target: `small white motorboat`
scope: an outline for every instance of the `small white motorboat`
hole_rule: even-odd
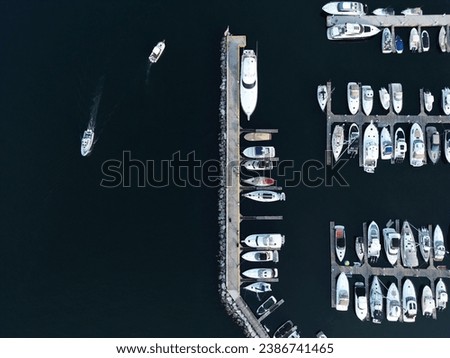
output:
[[[246,237],[242,242],[249,247],[260,249],[266,249],[277,250],[281,248],[285,241],[285,236],[281,234],[277,233],[271,233],[269,234],[252,234]]]
[[[385,8],[378,8],[372,11],[372,12],[374,15],[383,16],[390,16],[395,15],[395,11],[393,8],[389,7]]]
[[[319,85],[317,88],[317,99],[320,107],[322,111],[325,111],[325,109],[328,99],[328,90],[326,85]]]
[[[378,260],[380,256],[381,246],[380,235],[380,231],[378,226],[375,221],[372,221],[369,226],[367,235],[368,241],[368,259],[370,263],[376,263]]]
[[[82,156],[86,156],[90,154],[92,152],[94,143],[94,138],[95,134],[93,130],[89,128],[88,129],[84,131],[83,136],[81,140],[81,154]]]
[[[347,277],[345,273],[341,272],[337,279],[336,288],[336,310],[339,311],[346,311],[348,310],[349,302],[349,282]]]
[[[427,150],[428,156],[433,164],[436,164],[440,158],[441,154],[441,148],[440,135],[435,126],[430,126],[426,128],[427,146]]]
[[[264,159],[271,158],[275,157],[275,148],[271,146],[252,146],[254,147],[249,147],[244,150],[243,153],[247,158],[254,159]]]
[[[438,40],[440,48],[442,52],[447,52],[447,43],[446,39],[447,37],[446,30],[445,26],[442,26],[439,33]]]
[[[391,265],[395,266],[397,262],[399,257],[400,245],[400,234],[396,232],[394,228],[384,228],[383,230],[384,246],[387,258]]]
[[[448,301],[448,295],[445,283],[443,281],[441,277],[435,287],[436,297],[436,307],[438,310],[442,310],[446,308],[446,305]]]
[[[253,141],[251,142],[258,141],[267,141],[272,139],[272,135],[271,133],[263,132],[250,132],[252,133],[247,133],[244,135],[244,139],[248,141]]]
[[[432,317],[436,309],[435,302],[431,288],[427,285],[425,285],[422,292],[421,303],[422,310],[423,316],[428,317]]]
[[[364,282],[355,282],[354,287],[355,310],[356,315],[361,321],[365,321],[367,319],[368,311],[368,304],[366,288]]]
[[[257,176],[259,177],[254,177],[242,180],[243,183],[248,184],[252,186],[262,187],[271,186],[275,184],[275,180],[273,178],[261,176]]]
[[[245,160],[242,162],[242,166],[247,169],[250,170],[258,171],[269,170],[273,169],[273,162],[269,160]]]
[[[410,279],[406,279],[403,285],[402,296],[403,318],[403,322],[410,322],[408,323],[414,322],[417,314],[417,300],[415,288]]]
[[[354,115],[355,114],[359,111],[360,105],[360,87],[358,83],[354,82],[349,82],[347,86],[347,98],[348,106],[350,113]]]
[[[373,102],[374,92],[371,86],[369,85],[364,85],[360,88],[362,88],[362,105],[364,113],[368,116],[371,112],[373,107]]]
[[[332,136],[332,148],[333,154],[335,161],[338,161],[343,149],[345,139],[344,134],[344,129],[343,125],[336,124],[334,128]]]
[[[260,316],[264,314],[271,309],[271,307],[275,305],[277,303],[277,299],[273,296],[271,296],[266,300],[257,308],[256,313]]]
[[[262,282],[255,282],[253,283],[243,287],[243,289],[253,292],[258,293],[263,293],[272,291],[270,283]]]
[[[400,300],[400,294],[397,287],[395,283],[391,283],[389,287],[386,299],[386,317],[388,321],[394,322],[398,321],[402,312]]]
[[[400,251],[401,255],[402,263],[404,267],[409,268],[417,267],[419,264],[417,254],[416,242],[414,236],[413,232],[410,225],[408,221],[404,220],[401,232],[401,246]]]
[[[401,163],[403,162],[406,155],[407,150],[407,146],[405,134],[402,128],[398,127],[395,133],[394,146],[394,159],[396,163]]]
[[[368,173],[374,173],[378,161],[379,155],[379,135],[377,127],[373,124],[373,120],[366,128],[364,132],[363,143],[363,163],[364,171]]]
[[[383,30],[381,38],[381,46],[382,52],[383,54],[387,54],[392,53],[394,44],[393,45],[393,40],[392,35],[390,29],[386,27]]]
[[[257,57],[255,51],[250,49],[247,49],[243,51],[241,58],[240,88],[240,98],[241,106],[243,110],[247,115],[247,119],[250,120],[250,117],[253,113],[256,107],[258,95],[258,84],[257,61]]]
[[[382,87],[379,91],[379,93],[380,101],[382,106],[385,110],[389,110],[390,106],[390,95],[386,88]]]
[[[416,28],[413,27],[410,32],[409,43],[409,47],[411,52],[415,52],[419,51],[420,47],[420,37],[418,32]]]
[[[266,190],[256,190],[258,191],[254,191],[247,193],[243,194],[243,196],[252,200],[260,202],[267,202],[284,201],[286,197],[285,198],[285,193],[281,192],[282,193]]]
[[[254,269],[249,269],[243,272],[242,273],[243,276],[250,278],[257,279],[261,279],[274,278],[278,277],[278,269],[274,268],[252,268]]]
[[[156,46],[153,49],[150,55],[149,56],[149,61],[153,63],[156,63],[159,59],[165,49],[165,40],[161,40],[163,41],[158,42]]]
[[[446,87],[443,89],[442,90],[442,108],[444,112],[446,115],[450,115],[450,88]]]
[[[420,167],[426,164],[426,156],[425,149],[424,136],[423,131],[421,127],[418,123],[414,123],[411,128],[410,135],[410,165],[414,167]]]
[[[380,137],[380,141],[381,147],[380,145],[381,153],[381,159],[384,160],[388,160],[392,159],[393,153],[393,144],[391,136],[389,131],[387,127],[383,127],[381,131]]]
[[[392,102],[394,111],[398,114],[401,112],[403,104],[403,98],[402,85],[399,83],[393,83],[391,84],[392,96]]]
[[[417,7],[413,8],[407,8],[402,11],[401,10],[401,14],[406,15],[423,15],[423,12],[421,8],[420,7]]]
[[[434,101],[434,97],[429,90],[425,90],[424,92],[423,90],[423,98],[425,110],[429,112],[432,110],[433,105]]]
[[[364,242],[363,237],[360,236],[355,238],[355,251],[359,261],[362,261],[364,257]]]
[[[278,251],[260,250],[258,251],[249,251],[243,254],[242,257],[245,260],[251,262],[278,262],[279,258],[278,253]]]
[[[345,227],[342,225],[335,225],[335,248],[338,261],[342,262],[343,259],[345,255],[346,249],[346,240]]]
[[[433,253],[434,251],[433,257],[434,261],[443,261],[446,251],[444,243],[444,238],[442,230],[439,225],[436,225],[433,235]]]

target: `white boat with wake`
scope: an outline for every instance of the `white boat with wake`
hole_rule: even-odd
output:
[[[392,53],[394,45],[392,35],[390,29],[386,27],[383,30],[381,38],[381,46],[382,52],[383,54],[387,54]]]
[[[450,88],[446,87],[443,89],[442,90],[442,108],[444,112],[446,115],[450,115]]]
[[[362,105],[364,113],[368,116],[369,116],[372,110],[373,106],[373,102],[374,92],[371,86],[369,85],[364,85],[360,88],[362,88]]]
[[[405,134],[402,128],[399,127],[395,132],[394,147],[394,159],[396,163],[401,163],[404,161],[406,154],[407,150],[407,146]]]
[[[377,163],[379,155],[379,139],[378,130],[371,120],[371,123],[367,127],[364,132],[363,145],[363,161],[364,171],[368,173],[374,173]]]
[[[348,139],[347,154],[352,158],[356,157],[359,151],[359,141],[360,133],[358,125],[356,123],[352,123],[349,129],[348,134]]]
[[[416,28],[413,27],[410,32],[409,43],[409,47],[411,52],[418,52],[420,48],[420,37],[418,32]]]
[[[271,285],[270,283],[262,282],[255,282],[253,283],[243,287],[243,289],[253,292],[257,293],[263,293],[272,291]]]
[[[362,39],[374,36],[381,31],[378,27],[368,24],[352,23],[348,22],[343,24],[337,24],[327,28],[327,38],[330,40],[355,40]]]
[[[81,155],[83,156],[87,156],[91,153],[93,149],[95,133],[94,133],[93,129],[89,128],[84,131],[81,141]]]
[[[425,110],[428,112],[431,112],[433,105],[434,101],[434,97],[429,90],[425,90],[424,92],[423,90],[423,98]]]
[[[278,251],[263,250],[261,251],[249,251],[243,254],[242,257],[245,260],[251,262],[278,262],[279,258]]]
[[[401,234],[401,245],[400,249],[402,261],[403,266],[409,268],[417,267],[419,264],[417,254],[416,242],[409,222],[405,220],[402,227]]]
[[[440,158],[441,154],[441,150],[440,135],[435,126],[429,126],[426,128],[427,146],[427,150],[428,156],[433,164],[436,164]]]
[[[263,187],[275,185],[275,181],[273,178],[261,176],[257,176],[259,177],[254,177],[242,180],[243,183],[248,184],[252,186]]]
[[[161,40],[163,41],[158,42],[154,48],[149,56],[149,60],[151,63],[155,63],[158,61],[162,54],[165,49],[165,40]]]
[[[254,159],[264,159],[271,158],[275,157],[275,148],[272,146],[252,146],[254,147],[249,147],[244,150],[243,153],[247,158]]]
[[[401,112],[403,104],[403,96],[402,85],[399,83],[393,83],[391,84],[392,98],[392,103],[394,111],[398,114]]]
[[[400,235],[395,229],[391,228],[383,228],[382,233],[383,231],[384,244],[385,252],[388,260],[391,265],[395,266],[397,262],[399,257],[400,245]]]
[[[332,148],[333,154],[335,161],[338,161],[343,149],[345,139],[344,134],[344,129],[343,125],[336,124],[334,128],[332,136]]]
[[[448,163],[450,163],[450,130],[445,130],[444,133],[444,151],[445,157]]]
[[[379,95],[381,104],[382,106],[385,110],[389,110],[391,101],[390,99],[390,95],[386,88],[382,87],[379,91]]]
[[[386,317],[388,321],[395,322],[399,320],[401,313],[402,315],[402,310],[400,300],[400,294],[398,289],[395,283],[391,283],[389,287],[386,299]]]
[[[278,269],[274,268],[252,268],[254,269],[249,269],[243,272],[242,271],[242,275],[248,278],[259,279],[275,278],[278,277]]]
[[[241,59],[240,93],[241,106],[243,110],[246,114],[249,121],[250,117],[253,113],[256,107],[258,95],[258,87],[257,64],[257,57],[254,51],[249,49],[250,50],[244,50]]]
[[[435,302],[431,288],[427,285],[425,285],[422,292],[421,301],[421,305],[423,316],[428,317],[432,317],[436,309]]]
[[[364,282],[355,282],[354,287],[355,312],[357,317],[362,321],[366,321],[368,314],[368,304],[366,288]]]
[[[402,296],[403,318],[403,322],[407,322],[409,323],[414,322],[417,315],[417,301],[416,292],[414,286],[410,279],[406,279],[403,285]]]
[[[355,82],[349,82],[347,85],[347,98],[348,106],[350,113],[354,115],[358,112],[360,105],[360,89],[359,85]]]
[[[446,308],[446,305],[448,301],[448,295],[445,283],[443,281],[441,277],[436,285],[435,292],[437,293],[435,294],[436,298],[436,307],[438,310],[442,310]]]
[[[346,311],[348,310],[349,302],[349,282],[347,277],[345,273],[341,272],[337,279],[336,288],[336,310],[339,311]]]
[[[257,308],[256,312],[258,316],[260,316],[264,314],[268,311],[277,303],[277,299],[273,296],[271,296],[266,300]]]
[[[271,233],[269,234],[252,234],[246,237],[242,242],[249,247],[260,249],[265,249],[276,250],[280,249],[285,242],[285,236],[281,234],[277,233]]]
[[[281,192],[282,193],[266,190],[256,190],[258,191],[254,191],[247,193],[243,194],[243,196],[249,199],[260,202],[269,202],[284,201],[286,197],[285,198],[285,193]]]
[[[383,296],[380,282],[377,276],[374,276],[372,282],[370,290],[369,300],[370,310],[370,315],[372,319],[372,322],[378,324],[382,322],[383,318]]]
[[[383,127],[381,131],[380,137],[381,147],[381,159],[384,160],[388,160],[392,159],[393,153],[393,145],[392,140],[388,127]]]
[[[446,251],[444,243],[444,238],[442,230],[439,225],[436,225],[433,235],[433,257],[434,261],[443,261]]]
[[[380,256],[381,246],[380,235],[380,231],[378,226],[375,221],[372,221],[369,226],[367,235],[368,241],[368,259],[370,263],[376,263],[378,260]]]
[[[328,99],[328,90],[326,85],[319,85],[317,88],[317,99],[320,107],[322,111],[325,111],[325,109]]]
[[[342,261],[345,255],[346,249],[346,238],[345,227],[342,225],[336,225],[335,228],[335,248],[337,257],[339,262],[343,262]]]
[[[421,127],[418,123],[414,123],[411,128],[410,137],[410,165],[414,167],[420,167],[426,164],[426,156],[425,151],[424,136],[423,131]]]
[[[357,16],[366,14],[366,6],[360,2],[344,1],[339,2],[330,2],[324,5],[322,8],[323,11],[331,15],[342,15]]]
[[[426,227],[422,226],[419,230],[418,235],[419,246],[419,250],[425,262],[428,263],[429,261],[431,249],[431,239],[430,232]]]
[[[273,162],[270,160],[245,160],[242,162],[242,166],[248,170],[257,171],[272,170],[273,168]]]

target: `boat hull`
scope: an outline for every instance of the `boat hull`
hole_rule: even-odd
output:
[[[364,113],[368,116],[369,116],[372,110],[373,106],[373,100],[374,94],[373,89],[370,87],[372,86],[364,85],[362,87],[362,105]]]
[[[344,24],[338,24],[327,28],[327,38],[330,40],[358,40],[375,36],[382,30],[372,25],[367,24],[351,23],[346,23]]]
[[[328,99],[328,90],[326,85],[319,85],[317,88],[317,99],[320,107],[322,111],[325,111],[325,109]]]
[[[347,277],[344,273],[340,273],[340,274],[337,279],[336,288],[336,310],[339,311],[346,311],[348,310],[349,302],[349,282]]]
[[[404,267],[410,267],[408,268],[417,267],[419,264],[417,254],[416,242],[410,225],[407,221],[404,221],[402,228],[401,237],[401,246],[400,248],[402,263]]]
[[[411,323],[414,322],[417,314],[417,299],[415,290],[414,286],[410,280],[406,279],[403,285],[402,296],[403,318],[403,322]]]
[[[334,128],[332,136],[332,148],[333,154],[335,161],[338,161],[343,149],[344,141],[344,129],[342,125],[336,125]]]
[[[257,63],[257,58],[255,52],[252,50],[244,50],[242,55],[241,62],[240,94],[241,107],[246,114],[249,121],[250,117],[253,113],[256,107],[258,95],[258,86]]]
[[[378,277],[374,276],[371,286],[370,291],[369,299],[370,307],[370,313],[373,323],[381,324],[383,317],[383,297],[380,283]]]
[[[398,289],[395,283],[391,283],[391,284],[388,290],[386,301],[386,319],[389,321],[394,322],[398,321],[402,313],[401,305],[400,300],[400,294]]]
[[[368,173],[374,173],[377,163],[379,155],[379,139],[378,130],[376,126],[371,122],[367,127],[364,132],[363,147],[363,161],[364,171]]]
[[[410,165],[414,167],[420,167],[426,164],[425,145],[424,140],[424,136],[423,131],[421,127],[418,123],[414,123],[411,128],[410,137]]]
[[[392,159],[393,153],[393,148],[392,139],[389,131],[387,127],[383,127],[380,137],[381,147],[381,159],[384,160],[388,160]]]
[[[354,115],[359,111],[360,105],[360,89],[359,85],[355,82],[349,82],[347,86],[347,98],[348,106],[350,113]]]
[[[284,243],[285,239],[284,235],[276,233],[271,233],[269,234],[252,234],[246,237],[243,243],[249,247],[260,249],[269,249],[273,250],[280,249]]]

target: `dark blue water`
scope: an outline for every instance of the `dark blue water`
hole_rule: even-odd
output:
[[[218,263],[217,188],[176,185],[138,187],[138,169],[132,168],[128,187],[102,188],[102,165],[109,160],[122,160],[124,151],[130,151],[131,159],[156,162],[157,176],[177,151],[184,158],[193,151],[197,160],[218,159],[219,50],[222,33],[229,24],[232,34],[246,34],[249,48],[259,47],[259,102],[249,127],[280,128],[273,142],[281,159],[293,161],[297,171],[307,159],[323,161],[325,144],[325,119],[316,102],[316,85],[333,80],[333,111],[346,112],[345,91],[347,81],[367,83],[378,89],[392,81],[404,84],[404,113],[418,112],[418,88],[427,87],[438,97],[440,89],[449,84],[448,56],[437,51],[437,29],[429,29],[433,48],[425,55],[381,56],[379,38],[355,43],[326,41],[322,2],[287,1],[280,5],[270,1],[187,2],[171,1],[1,1],[0,6],[0,112],[1,150],[0,337],[241,337],[243,333],[226,314],[217,291]],[[361,222],[375,220],[381,224],[392,218],[406,218],[413,224],[439,223],[447,236],[449,229],[449,166],[443,163],[415,170],[406,164],[395,166],[381,162],[374,175],[366,175],[353,160],[341,170],[350,186],[286,187],[287,202],[268,205],[242,201],[243,215],[284,215],[283,222],[243,222],[242,235],[260,231],[283,232],[287,241],[280,254],[280,282],[274,285],[274,295],[287,301],[266,323],[273,330],[286,319],[292,319],[307,338],[322,328],[330,337],[448,337],[449,310],[443,312],[436,321],[418,317],[416,325],[361,323],[352,312],[338,313],[330,307],[329,220],[345,224],[349,236],[361,234]],[[96,123],[97,142],[90,158],[80,156],[80,137],[87,124],[100,78],[105,77]],[[147,58],[153,46],[164,38],[168,47],[158,63],[151,67],[146,86]],[[449,13],[450,1],[436,1],[424,8],[425,13]],[[399,10],[416,4],[398,0],[387,3]],[[253,295],[245,295],[251,307],[258,304]],[[368,3],[371,9],[382,5]]]

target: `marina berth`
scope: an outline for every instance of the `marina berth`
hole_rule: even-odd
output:
[[[433,257],[434,261],[443,261],[446,251],[444,243],[444,238],[442,230],[439,225],[436,225],[433,235],[433,250],[434,254]]]
[[[419,244],[419,249],[423,259],[427,264],[429,261],[431,249],[431,240],[430,231],[425,227],[421,227],[419,230],[418,234]]]
[[[383,296],[381,287],[380,282],[377,276],[374,276],[372,282],[370,290],[369,300],[370,306],[370,314],[373,323],[381,324],[383,317]]]
[[[249,147],[244,150],[243,153],[247,158],[254,159],[264,159],[271,158],[275,157],[275,148],[271,146],[252,146],[254,147]]]
[[[405,134],[402,128],[399,127],[395,132],[394,147],[394,159],[395,163],[401,163],[404,161],[406,154],[407,150],[407,146]]]
[[[441,154],[441,149],[440,135],[435,126],[430,126],[426,128],[427,146],[427,150],[428,156],[430,160],[433,164],[436,164],[440,158]]]
[[[163,41],[158,42],[156,46],[153,49],[150,55],[149,56],[149,60],[151,63],[155,63],[158,61],[165,49],[165,40],[161,40]]]
[[[367,24],[353,23],[346,23],[342,24],[337,24],[327,28],[327,38],[330,40],[345,40],[362,39],[371,37],[377,35],[381,31],[378,27],[371,25]]]
[[[336,125],[333,132],[332,139],[332,148],[335,161],[338,161],[343,149],[344,143],[344,127],[341,125]]]
[[[366,288],[364,282],[355,282],[354,289],[354,297],[355,311],[356,315],[361,321],[365,321],[367,319],[368,311],[368,304]]]
[[[445,283],[444,282],[441,277],[436,285],[436,290],[435,288],[436,294],[436,307],[438,310],[442,310],[446,308],[446,305],[448,301],[448,295]]]
[[[272,191],[266,190],[256,190],[258,191],[254,191],[247,193],[243,194],[243,196],[249,199],[260,202],[267,202],[284,201],[286,197],[285,198],[285,193],[280,193]]]
[[[319,85],[317,88],[317,99],[320,107],[322,111],[325,111],[325,109],[328,99],[328,90],[326,85]]]
[[[336,286],[336,310],[339,311],[346,311],[348,310],[349,302],[349,282],[347,276],[343,272],[338,276]]]
[[[277,250],[281,248],[285,241],[285,236],[280,234],[277,233],[273,234],[253,234],[246,237],[243,243],[249,247],[260,249],[266,249]]]
[[[432,317],[435,311],[436,305],[435,307],[435,302],[431,288],[427,285],[425,285],[422,292],[421,301],[422,314],[426,317]]]
[[[368,116],[369,116],[372,110],[373,106],[373,101],[374,93],[372,88],[368,85],[363,85],[362,88],[362,105],[364,113]]]
[[[410,279],[406,279],[403,285],[402,296],[403,318],[403,322],[411,323],[415,321],[417,314],[417,301],[416,292],[414,286]]]
[[[410,165],[414,167],[420,167],[426,164],[426,159],[424,139],[424,135],[422,129],[418,123],[414,123],[411,128],[410,135]]]
[[[355,16],[367,14],[366,13],[367,10],[365,5],[359,2],[342,1],[340,2],[330,2],[324,5],[322,8],[323,11],[331,15],[351,15]]]
[[[254,269],[249,269],[243,272],[242,271],[242,275],[248,278],[259,279],[264,279],[277,278],[278,276],[278,269],[274,268],[252,268]]]
[[[395,283],[391,283],[389,287],[386,299],[386,317],[388,321],[394,322],[398,321],[402,313],[402,310],[400,300],[400,294],[397,287]]]
[[[408,221],[405,220],[402,227],[401,234],[401,245],[400,249],[402,261],[403,266],[411,268],[416,267],[419,265],[417,254],[416,242],[414,238],[414,234]]]
[[[241,59],[241,66],[240,89],[240,96],[241,106],[243,110],[246,114],[249,121],[250,117],[253,113],[256,107],[258,95],[258,85],[257,62],[257,58],[256,54],[253,50],[247,49],[249,50],[244,50]]]

